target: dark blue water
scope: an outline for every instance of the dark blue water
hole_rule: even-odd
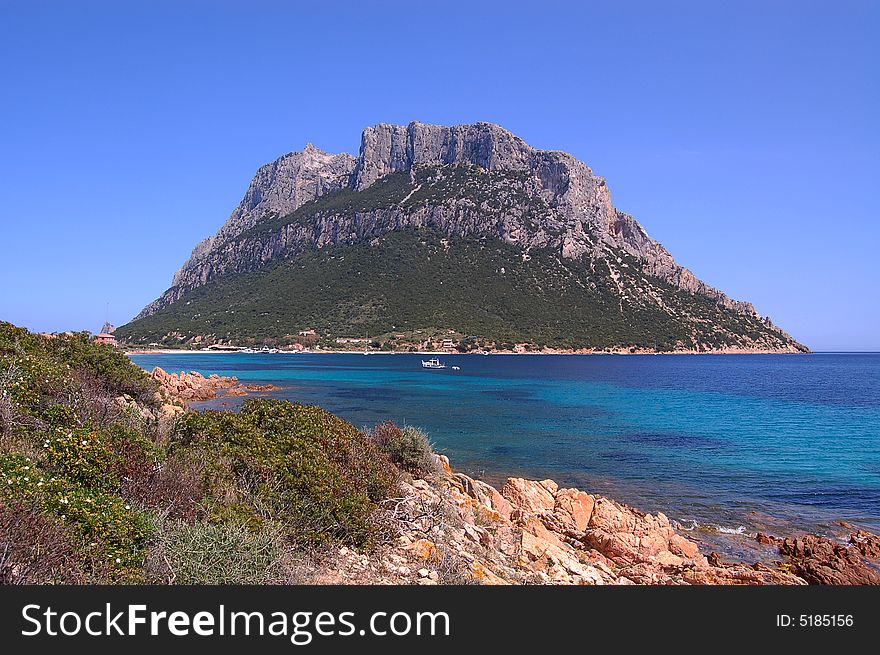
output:
[[[544,478],[616,498],[648,511],[662,511],[705,537],[762,530],[780,534],[804,531],[839,533],[838,520],[880,531],[880,354],[749,355],[717,356],[443,356],[444,362],[462,370],[423,371],[419,355],[301,354],[191,354],[133,355],[139,366],[235,375],[246,381],[270,382],[282,388],[274,396],[322,406],[361,427],[389,419],[422,427],[456,468],[496,483],[509,475]],[[241,398],[210,403],[237,406]]]

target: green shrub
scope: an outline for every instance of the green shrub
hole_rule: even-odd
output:
[[[0,379],[3,387],[2,392],[20,407],[33,411],[40,411],[41,405],[46,398],[55,395],[70,384],[70,371],[67,367],[51,358],[41,349],[42,344],[35,345],[30,338],[19,340],[18,328],[9,329],[8,324],[0,324]]]
[[[172,438],[172,447],[199,451],[205,459],[210,511],[215,521],[235,519],[257,527],[268,514],[286,517],[289,536],[310,542],[333,540],[357,544],[367,542],[376,531],[372,516],[378,502],[388,497],[396,488],[397,470],[370,440],[349,423],[319,408],[275,400],[252,400],[246,401],[239,413],[208,411],[200,414],[192,412],[182,417]]]
[[[94,343],[87,331],[48,340],[49,349],[56,358],[63,361],[73,369],[89,374],[101,382],[109,393],[117,396],[126,394],[146,404],[153,404],[153,396],[157,388],[156,383],[151,379],[121,351],[111,345]]]
[[[386,535],[377,506],[396,493],[400,471],[391,459],[412,472],[424,473],[433,462],[426,437],[414,428],[394,429],[394,439],[373,440],[345,421],[319,408],[272,400],[248,400],[239,412],[187,412],[176,422],[169,439],[153,439],[152,425],[121,410],[114,399],[123,392],[149,404],[155,401],[149,377],[111,347],[94,345],[85,334],[38,336],[6,323],[0,323],[0,582],[140,582],[146,578],[188,583],[258,583],[284,577],[291,546],[313,546],[332,541],[361,546]]]
[[[401,428],[391,422],[386,422],[376,426],[370,433],[372,439],[394,464],[403,470],[415,475],[423,477],[436,474],[440,469],[429,440],[426,434],[417,428],[409,426]]]
[[[156,383],[121,352],[112,346],[93,343],[87,333],[55,335],[37,335],[0,321],[0,397],[6,398],[34,419],[56,426],[63,426],[94,418],[92,409],[100,405],[104,411],[114,397],[126,394],[147,405],[155,405]]]

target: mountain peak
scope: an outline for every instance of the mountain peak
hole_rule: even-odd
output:
[[[485,122],[451,126],[431,125],[418,122],[412,122],[407,125],[379,124],[366,128],[362,134],[358,165],[355,174],[354,188],[361,190],[368,187],[378,179],[392,172],[410,169],[418,165],[443,164],[471,164],[490,170],[505,168],[513,170],[523,170],[527,168],[535,150],[521,139],[498,125]]]
[[[582,162],[566,152],[537,149],[499,125],[486,122],[449,126],[413,122],[403,125],[379,123],[363,130],[358,156],[326,153],[308,142],[302,151],[288,154],[259,169],[238,206],[217,234],[198,245],[161,298],[144,309],[138,318],[148,317],[200,288],[228,278],[232,274],[256,274],[283,261],[296,261],[307,253],[374,244],[397,232],[425,234],[420,243],[430,243],[437,234],[442,240],[494,240],[521,253],[522,263],[538,252],[549,267],[577,282],[589,297],[570,309],[578,313],[584,306],[611,307],[631,321],[644,321],[647,315],[678,324],[676,340],[661,340],[659,347],[704,349],[719,344],[787,350],[803,348],[774,326],[768,326],[750,303],[732,300],[685,269],[629,215],[615,208],[606,182]],[[553,288],[546,280],[535,289]],[[620,334],[638,335],[626,326]],[[364,300],[343,299],[361,306]],[[470,258],[474,254],[465,248],[463,256]],[[680,333],[685,323],[691,332]],[[387,303],[387,298],[368,301]]]

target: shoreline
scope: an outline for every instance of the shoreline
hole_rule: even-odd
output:
[[[154,349],[122,350],[127,355],[205,354],[270,354],[275,355],[328,354],[377,355],[422,355],[445,356],[451,355],[486,356],[530,355],[579,356],[598,356],[639,355],[662,356],[669,355],[680,356],[703,355],[805,355],[817,354],[813,351],[769,350],[727,349],[704,351],[688,350],[666,351],[640,351],[632,352],[628,350],[610,351],[560,351],[556,350],[536,351],[493,351],[484,353],[472,352],[424,351],[385,351],[375,350],[366,352],[357,350],[324,350],[280,351],[276,353],[245,353],[239,350],[205,349],[201,350],[164,348],[166,349]]]

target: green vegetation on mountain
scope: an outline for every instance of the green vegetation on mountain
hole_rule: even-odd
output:
[[[300,553],[332,542],[367,546],[386,534],[379,510],[383,501],[394,496],[402,471],[394,464],[425,467],[422,458],[430,454],[424,435],[409,428],[403,439],[384,438],[396,434],[394,426],[382,426],[382,439],[374,438],[324,410],[282,401],[248,400],[240,412],[185,412],[175,420],[162,411],[167,400],[147,374],[114,347],[92,343],[88,334],[37,335],[0,321],[0,583],[161,582],[257,583],[283,579]]]
[[[155,314],[130,323],[117,331],[117,337],[133,343],[185,344],[196,335],[238,343],[271,339],[292,340],[300,330],[316,329],[320,335],[331,338],[375,336],[394,333],[429,334],[448,330],[494,344],[528,343],[555,348],[612,348],[622,346],[668,350],[684,348],[723,347],[736,335],[778,344],[779,334],[756,317],[741,315],[704,296],[690,294],[644,273],[640,261],[620,251],[612,261],[617,282],[610,273],[608,259],[564,259],[551,249],[534,250],[529,254],[498,239],[444,238],[433,230],[401,230],[367,243],[311,250],[294,259],[276,261],[255,272],[224,276],[197,288]]]

